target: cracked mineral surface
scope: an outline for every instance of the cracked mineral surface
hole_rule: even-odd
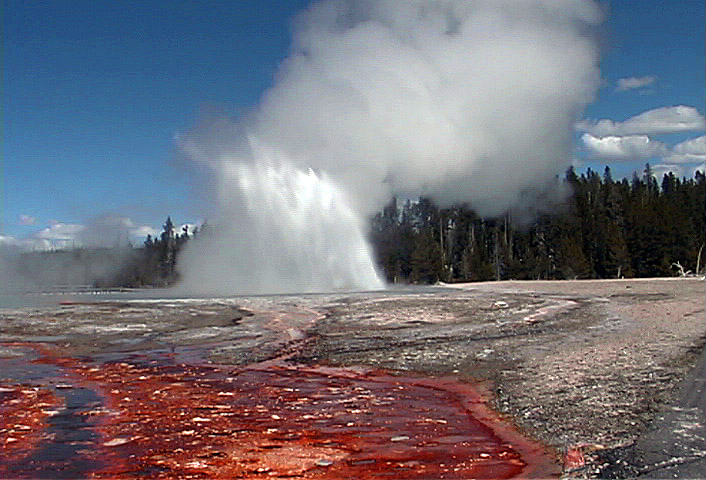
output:
[[[141,475],[161,477],[324,478],[392,476],[396,478],[456,478],[560,475],[579,477],[651,474],[700,456],[704,450],[703,412],[674,404],[674,394],[700,356],[705,341],[704,281],[697,279],[552,282],[501,282],[361,293],[216,299],[136,299],[125,295],[98,302],[63,297],[42,306],[0,310],[0,441],[3,451],[0,472],[3,476],[126,477]],[[643,455],[640,441],[665,429],[686,439],[678,450],[647,444],[659,454]]]

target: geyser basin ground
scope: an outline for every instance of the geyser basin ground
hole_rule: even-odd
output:
[[[670,400],[674,387],[693,364],[704,341],[703,280],[667,280],[596,282],[509,282],[362,294],[259,297],[218,300],[119,301],[1,310],[0,387],[2,470],[4,476],[129,476],[141,471],[153,476],[221,475],[271,478],[274,474],[317,478],[394,476],[398,478],[501,476],[559,473],[560,465],[577,476],[655,472],[654,465],[640,464],[640,435]],[[555,466],[480,404],[468,383],[488,393],[489,405],[548,447]],[[668,462],[699,458],[698,414],[687,410],[694,434]]]

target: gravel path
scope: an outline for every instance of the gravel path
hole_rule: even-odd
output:
[[[656,419],[643,436],[636,442],[634,450],[634,460],[631,464],[632,472],[642,477],[653,478],[706,478],[706,351],[704,351],[697,365],[686,379],[678,385],[676,400],[657,415]]]

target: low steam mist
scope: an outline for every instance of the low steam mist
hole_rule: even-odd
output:
[[[380,286],[364,236],[364,221],[394,194],[403,197],[430,196],[442,205],[468,201],[482,216],[535,207],[527,199],[540,197],[570,163],[573,139],[572,126],[599,86],[598,49],[593,32],[602,19],[602,11],[594,2],[581,0],[373,1],[333,1],[317,2],[295,19],[291,53],[281,66],[273,84],[251,116],[224,127],[223,120],[182,137],[179,142],[191,157],[210,166],[214,175],[220,233],[187,252],[183,261],[184,286],[192,291],[237,293],[329,290],[333,288],[376,288]]]
[[[117,215],[105,214],[90,219],[86,225],[63,225],[65,238],[58,238],[59,243],[54,244],[45,236],[40,235],[33,241],[0,241],[0,295],[8,293],[23,293],[55,289],[59,287],[71,287],[105,285],[113,283],[123,269],[129,266],[134,259],[134,252],[130,240],[130,228],[135,226],[128,218]],[[62,235],[61,226],[50,234],[56,238]],[[51,226],[44,230],[52,230]]]

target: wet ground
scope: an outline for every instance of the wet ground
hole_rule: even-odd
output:
[[[178,363],[178,357],[168,352],[135,353],[118,360],[59,358],[43,348],[33,364],[57,366],[62,371],[52,388],[37,387],[29,396],[22,396],[27,386],[3,387],[24,402],[3,402],[5,423],[2,433],[5,447],[2,475],[12,477],[51,478],[350,478],[507,478],[521,474],[543,476],[558,472],[542,449],[501,424],[472,389],[453,380],[395,376],[373,370],[294,366],[280,362],[269,362],[238,368]],[[44,401],[38,409],[31,411],[37,392],[50,397],[52,390],[64,396],[63,401]],[[35,441],[17,436],[31,431]],[[26,344],[9,346],[26,350]]]
[[[671,406],[674,389],[695,364],[704,342],[703,280],[640,282],[509,282],[374,293],[189,300],[115,300],[85,303],[80,297],[42,307],[0,310],[0,448],[0,476],[30,478],[152,478],[492,478],[564,476],[587,477],[655,472],[657,464],[679,465],[676,451],[659,458],[636,457],[638,441],[660,426],[661,413]],[[692,457],[705,450],[696,417],[693,434],[687,432]]]

